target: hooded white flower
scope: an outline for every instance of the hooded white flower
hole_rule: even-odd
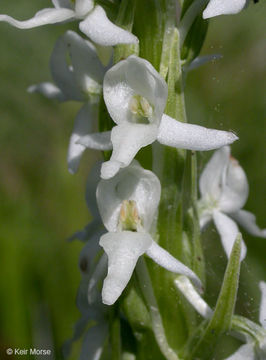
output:
[[[158,178],[150,171],[144,170],[137,162],[133,162],[129,167],[122,169],[116,176],[109,180],[101,180],[98,186],[96,194],[99,210],[104,224],[109,232],[101,237],[100,243],[108,257],[108,274],[104,281],[102,292],[103,303],[110,305],[113,304],[121,294],[130,279],[139,257],[145,253],[157,263],[170,271],[188,276],[194,281],[197,286],[200,286],[200,281],[193,271],[177,260],[155,242],[150,235],[151,228],[155,218],[160,198],[161,187]]]
[[[110,140],[106,142],[106,146],[102,146],[102,141],[99,143],[98,139],[106,138],[105,133],[101,133],[93,134],[97,123],[97,111],[93,104],[97,102],[100,94],[102,93],[102,87],[103,79],[106,69],[99,59],[95,46],[89,41],[82,38],[76,33],[72,31],[68,31],[58,39],[53,50],[50,61],[50,68],[54,84],[46,82],[30,86],[28,90],[30,93],[37,92],[51,99],[56,99],[60,101],[67,101],[71,100],[84,102],[85,103],[78,113],[76,117],[72,134],[70,138],[68,153],[68,168],[71,173],[75,173],[78,169],[80,159],[86,147],[77,143],[81,137],[88,135],[91,146],[95,149],[103,150],[111,148]],[[69,58],[72,64],[67,63]]]
[[[36,13],[34,17],[28,20],[22,21],[17,20],[7,15],[0,15],[0,20],[8,23],[20,29],[28,29],[49,24],[61,23],[67,21],[79,20],[79,29],[93,41],[98,44],[105,46],[111,46],[122,43],[137,43],[138,39],[134,35],[112,23],[108,18],[104,9],[100,6],[95,4],[94,0],[51,0],[55,8],[46,8]]]
[[[110,160],[103,164],[101,174],[101,178],[108,179],[115,175],[120,169],[129,165],[140,148],[148,145],[157,140],[163,144],[179,148],[195,150],[211,150],[233,142],[238,138],[232,133],[224,131],[212,130],[199,126],[180,122],[162,113],[166,105],[168,91],[166,82],[164,80],[148,61],[132,55],[125,60],[121,61],[111,68],[105,75],[103,89],[105,102],[109,113],[116,124],[111,131],[111,140],[113,147],[112,155]],[[87,146],[86,139],[82,139],[80,143]]]
[[[261,300],[260,307],[259,320],[262,326],[265,330],[264,334],[261,334],[261,339],[255,342],[250,339],[245,345],[240,346],[238,350],[232,355],[225,360],[264,360],[266,357],[266,283],[262,281],[259,284],[261,292]]]
[[[248,3],[250,1],[246,0],[210,0],[207,6],[203,12],[203,18],[205,19],[221,15],[226,15],[239,13]]]
[[[255,216],[251,213],[242,209],[247,199],[249,190],[248,183],[245,172],[236,160],[230,156],[230,147],[226,146],[215,152],[205,167],[201,175],[199,183],[201,198],[198,203],[199,207],[200,221],[201,229],[208,223],[213,220],[220,235],[223,247],[229,258],[234,241],[239,231],[236,222],[242,226],[252,235],[266,238],[266,229],[262,230],[257,226]],[[242,243],[242,251],[241,258],[244,259],[246,252],[246,248],[244,243]]]

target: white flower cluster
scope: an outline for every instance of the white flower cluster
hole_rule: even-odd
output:
[[[139,41],[133,34],[113,24],[108,18],[104,9],[92,0],[51,0],[54,7],[41,10],[31,19],[24,21],[18,21],[7,15],[0,15],[0,20],[22,29],[26,29],[44,25],[79,20],[79,30],[91,40],[84,39],[73,31],[68,31],[57,40],[49,63],[54,84],[46,82],[29,87],[29,92],[38,92],[51,99],[82,102],[82,106],[75,120],[73,132],[70,138],[68,153],[68,166],[71,173],[77,172],[82,154],[86,148],[101,150],[113,150],[109,161],[104,162],[88,180],[87,201],[94,219],[86,228],[73,236],[87,241],[80,258],[80,265],[84,278],[81,293],[87,306],[79,305],[82,315],[81,323],[82,327],[89,317],[98,321],[97,330],[100,335],[95,343],[89,335],[84,350],[85,354],[91,353],[94,360],[107,331],[107,326],[104,320],[104,309],[94,308],[98,297],[98,282],[104,278],[102,290],[102,299],[104,304],[111,305],[119,298],[129,281],[140,256],[145,254],[159,265],[176,274],[184,275],[192,280],[197,288],[201,288],[201,282],[194,272],[157,244],[156,223],[161,191],[160,181],[155,174],[142,168],[134,159],[139,150],[155,142],[176,148],[202,151],[218,149],[204,169],[200,179],[201,198],[198,202],[201,228],[213,220],[217,228],[227,255],[229,256],[238,231],[236,221],[255,236],[266,237],[266,230],[259,230],[252,214],[242,209],[248,194],[248,183],[244,172],[235,159],[231,158],[228,145],[237,140],[237,136],[231,132],[216,130],[181,122],[164,113],[168,95],[168,90],[166,82],[148,61],[137,56],[132,55],[111,67],[102,65],[99,53],[99,45],[107,47],[119,44],[135,44]],[[246,0],[211,0],[203,14],[205,18],[221,14],[236,13],[246,5]],[[99,132],[97,128],[98,104],[101,96],[103,96],[106,107],[115,124],[111,131]],[[243,243],[242,258],[246,255],[246,248]],[[97,186],[95,182],[98,177],[102,177]],[[103,231],[102,222],[108,232]]]
[[[29,92],[38,92],[49,98],[64,101],[72,100],[82,102],[83,106],[77,115],[69,144],[68,157],[68,166],[71,173],[77,172],[81,156],[86,147],[101,150],[113,150],[110,160],[102,164],[101,173],[102,180],[97,187],[97,199],[101,217],[108,233],[101,237],[100,243],[108,257],[108,274],[105,280],[102,293],[104,303],[111,304],[115,302],[127,284],[136,264],[138,257],[145,253],[160,265],[171,271],[189,276],[200,286],[200,281],[193,272],[174,258],[154,241],[151,234],[151,225],[156,219],[156,214],[160,198],[160,182],[154,174],[141,168],[138,164],[132,162],[138,150],[157,141],[164,145],[191,150],[212,150],[234,142],[238,137],[230,132],[209,129],[199,126],[180,122],[164,114],[168,93],[167,85],[164,80],[148,61],[133,55],[121,61],[109,69],[103,66],[93,43],[82,38],[73,31],[69,31],[58,39],[52,54],[50,64],[54,84],[46,82],[29,87]],[[54,8],[44,9],[39,12],[30,20],[18,21],[6,15],[1,15],[0,20],[20,28],[29,28],[76,19],[80,21],[79,26],[81,31],[97,44],[108,46],[124,43],[134,43],[139,42],[134,35],[118,27],[109,21],[104,10],[92,0],[77,0],[73,2],[66,0],[53,0]],[[97,103],[102,92],[107,109],[116,126],[109,132],[92,132],[97,126]]]
[[[200,225],[202,229],[212,220],[213,220],[221,238],[222,244],[227,255],[229,258],[234,241],[239,231],[236,223],[242,226],[247,232],[254,236],[266,238],[266,229],[261,230],[256,224],[256,217],[251,213],[242,209],[247,200],[249,189],[247,178],[245,172],[239,164],[237,160],[230,155],[230,148],[226,146],[215,152],[202,172],[199,183],[201,198],[198,203],[200,218]],[[241,258],[243,259],[246,254],[246,246],[242,241],[242,251]]]

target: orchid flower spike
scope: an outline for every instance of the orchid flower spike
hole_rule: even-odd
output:
[[[236,222],[251,234],[255,236],[266,238],[266,229],[261,230],[256,224],[256,217],[251,213],[242,209],[247,199],[249,190],[247,178],[245,172],[236,160],[230,156],[230,147],[226,146],[215,152],[205,167],[201,175],[199,183],[201,198],[198,202],[201,228],[204,228],[212,219],[221,237],[222,244],[227,255],[229,258],[234,241],[239,231]],[[241,260],[246,256],[246,246],[242,242],[242,249]]]
[[[249,0],[210,0],[207,6],[203,12],[203,18],[205,19],[221,15],[226,15],[239,13],[240,11],[248,5]]]
[[[252,340],[252,338],[248,339],[247,343],[239,347],[239,349],[232,355],[224,360],[262,360],[266,358],[266,282],[260,281],[259,285],[261,292],[261,297],[260,310],[259,319],[261,326],[265,330],[261,331],[261,335],[259,341]]]
[[[49,24],[61,23],[67,21],[79,20],[79,29],[94,42],[103,46],[111,46],[119,44],[138,43],[138,39],[131,33],[113,24],[108,18],[104,9],[100,6],[95,4],[95,0],[52,0],[54,7],[52,8],[46,8],[36,13],[34,17],[28,20],[22,21],[17,20],[7,15],[0,15],[0,20],[8,23],[11,25],[21,29],[28,29]]]
[[[151,171],[145,170],[135,161],[129,167],[120,170],[116,176],[108,180],[101,180],[98,186],[96,194],[99,210],[104,224],[108,232],[100,238],[100,243],[108,257],[108,274],[104,281],[102,292],[103,304],[112,305],[118,298],[126,286],[130,279],[139,257],[145,253],[159,265],[170,271],[190,277],[195,284],[199,287],[201,283],[195,273],[176,259],[154,241],[150,233],[152,226],[154,223],[160,198],[161,187],[158,179]]]
[[[84,102],[83,106],[78,113],[76,117],[72,134],[70,138],[67,157],[69,171],[74,174],[78,169],[81,157],[86,148],[77,142],[84,136],[89,134],[91,143],[94,149],[103,150],[110,148],[110,141],[104,148],[97,138],[105,138],[105,134],[101,132],[101,135],[92,133],[97,123],[97,109],[92,105],[97,102],[102,91],[103,78],[106,70],[99,59],[95,46],[89,41],[82,38],[76,33],[72,31],[68,31],[58,39],[53,50],[50,61],[50,70],[55,84],[46,82],[30,86],[28,90],[30,93],[37,92],[51,99],[56,99],[60,101],[67,101],[71,100]],[[71,60],[71,64],[68,64],[67,58]]]
[[[233,142],[238,138],[231,132],[214,130],[195,125],[183,123],[163,114],[166,104],[168,91],[166,82],[164,80],[148,61],[132,55],[125,60],[121,61],[111,68],[105,75],[103,88],[104,98],[108,111],[117,126],[114,126],[111,132],[111,140],[113,147],[111,159],[103,164],[100,176],[104,179],[108,179],[114,176],[120,169],[129,165],[140,148],[148,145],[157,140],[163,144],[179,148],[195,150],[211,150]],[[87,145],[86,137],[79,143],[91,147],[90,141]]]

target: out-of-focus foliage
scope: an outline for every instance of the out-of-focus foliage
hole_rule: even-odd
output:
[[[96,153],[92,153],[83,158],[80,172],[74,176],[67,173],[66,156],[67,146],[78,104],[71,103],[59,105],[37,95],[31,95],[26,92],[28,85],[50,79],[48,64],[50,55],[57,37],[67,29],[69,25],[48,26],[22,32],[1,22],[0,93],[0,192],[1,196],[0,219],[1,224],[0,241],[0,260],[1,266],[0,289],[0,358],[5,358],[4,349],[8,347],[28,348],[33,345],[42,348],[54,348],[54,359],[61,359],[60,348],[64,340],[71,335],[72,327],[78,316],[75,306],[75,296],[80,277],[77,265],[81,243],[66,243],[66,238],[89,221],[89,217],[84,198],[85,179]],[[187,106],[190,121],[214,128],[235,130],[241,139],[231,148],[233,153],[247,173],[250,185],[250,194],[246,208],[257,215],[258,223],[265,226],[265,188],[266,168],[265,145],[265,94],[266,90],[264,21],[266,12],[266,2],[261,2],[238,15],[218,18],[211,20],[207,38],[202,54],[221,53],[224,58],[190,73],[187,79]],[[266,242],[262,239],[257,239],[242,233],[248,248],[247,258],[242,265],[237,312],[256,320],[258,309],[258,280],[265,278],[265,258]],[[207,257],[208,287],[210,292],[209,303],[214,306],[219,289],[219,282],[222,278],[226,264],[217,234],[213,229],[204,234],[204,243]],[[13,1],[3,0],[0,6],[0,11],[24,19],[51,3],[47,0],[37,1]],[[210,155],[204,153],[200,158],[200,170]]]

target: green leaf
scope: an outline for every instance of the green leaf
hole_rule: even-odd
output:
[[[229,260],[226,270],[222,286],[213,315],[202,337],[192,354],[192,358],[208,359],[212,357],[212,352],[220,336],[231,329],[231,325],[237,294],[239,277],[240,267],[240,257],[241,251],[242,235],[239,233],[235,241]]]
[[[181,54],[181,58],[187,62],[185,63],[189,63],[198,56],[204,43],[206,36],[208,28],[208,21],[207,21],[203,19],[201,13],[195,20],[192,25],[185,39],[182,49]]]
[[[121,303],[123,311],[126,317],[129,322],[133,332],[137,334],[146,329],[152,328],[151,319],[150,315],[145,303],[138,284],[135,273],[134,273],[131,279],[122,296]]]

